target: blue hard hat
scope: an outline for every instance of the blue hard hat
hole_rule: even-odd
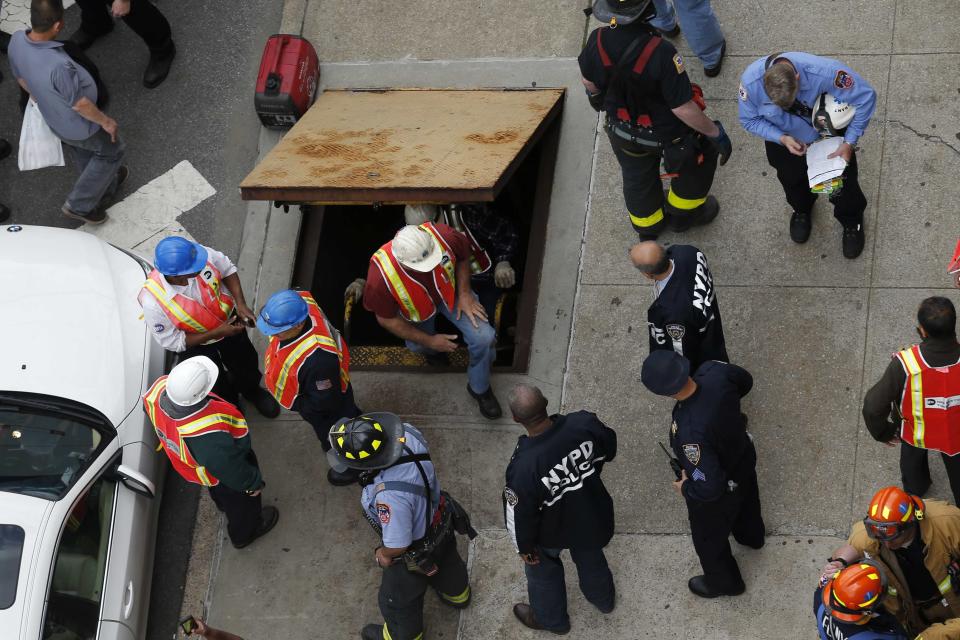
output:
[[[264,335],[271,336],[293,328],[305,320],[308,316],[308,306],[304,299],[294,290],[286,289],[272,294],[260,312],[257,322],[257,327]]]
[[[200,272],[207,262],[208,254],[206,248],[199,244],[178,236],[171,236],[160,241],[155,250],[155,266],[163,275],[172,276],[188,275]]]
[[[659,395],[671,396],[679,392],[687,382],[690,372],[690,363],[685,357],[672,350],[654,350],[645,360],[642,365],[641,378],[642,383],[652,392]]]

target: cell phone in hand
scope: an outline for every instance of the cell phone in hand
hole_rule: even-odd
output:
[[[190,635],[196,630],[198,626],[196,621],[193,616],[189,616],[184,619],[180,621],[181,628],[185,634]]]

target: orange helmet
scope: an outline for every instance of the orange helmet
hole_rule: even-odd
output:
[[[870,560],[861,560],[839,571],[823,588],[822,601],[829,614],[838,620],[855,623],[863,622],[881,607],[887,584],[887,577],[879,565]]]
[[[923,519],[924,509],[924,503],[919,497],[910,495],[899,487],[891,486],[877,491],[871,500],[867,515],[863,520],[867,533],[871,538],[881,541],[890,541],[917,525],[917,522]]]

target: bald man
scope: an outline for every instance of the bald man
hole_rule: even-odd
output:
[[[506,486],[503,493],[505,522],[524,566],[528,584],[529,603],[516,603],[513,608],[514,615],[525,627],[562,634],[570,630],[561,551],[568,548],[577,568],[580,587],[586,599],[603,613],[611,613],[615,604],[614,583],[603,550],[613,536],[614,524],[613,502],[600,477],[604,465],[616,456],[617,435],[591,412],[579,411],[566,415],[548,415],[546,399],[538,387],[519,383],[512,391],[509,400],[513,420],[525,427],[526,435],[521,435],[506,471]]]
[[[635,244],[630,251],[631,262],[643,277],[654,284],[654,300],[647,312],[650,352],[663,349],[675,351],[689,360],[693,372],[703,363],[710,360],[729,361],[725,345],[720,313],[714,290],[713,279],[704,255],[698,248],[688,245],[675,245],[665,248],[653,240]]]

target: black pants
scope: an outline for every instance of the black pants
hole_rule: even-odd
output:
[[[710,145],[703,142],[701,150],[681,167],[671,180],[669,192],[665,201],[660,172],[661,151],[655,148],[635,145],[607,132],[615,155],[621,167],[624,199],[631,222],[638,233],[654,237],[665,229],[669,216],[680,218],[696,214],[701,208],[711,188],[717,164],[718,152]]]
[[[549,630],[562,631],[570,627],[568,612],[564,567],[560,557],[561,549],[538,548],[539,563],[533,565],[523,564],[527,582],[529,602],[539,623]],[[589,549],[570,549],[570,555],[576,566],[580,589],[587,601],[603,611],[610,611],[615,605],[615,591],[613,578],[602,548]]]
[[[479,301],[486,311],[489,322],[496,330],[495,319],[496,307],[503,290],[499,289],[491,278],[475,278],[471,278],[471,286]]]
[[[927,492],[931,483],[928,455],[928,451],[902,442],[900,453],[900,465],[903,487],[906,492],[913,495],[922,496]],[[941,453],[941,457],[943,461],[954,497],[955,504],[960,504],[960,455],[951,456]]]
[[[124,22],[145,41],[152,54],[163,55],[169,49],[171,38],[171,29],[169,23],[162,13],[148,0],[131,0],[129,14],[123,18]],[[81,29],[94,36],[104,35],[113,28],[113,20],[108,9],[111,4],[110,0],[76,0],[81,10]]]
[[[178,363],[197,355],[209,357],[220,368],[220,374],[212,392],[235,405],[239,402],[238,392],[248,398],[253,398],[260,388],[261,375],[258,355],[248,336],[246,330],[211,344],[199,345],[185,350],[178,355]]]
[[[298,411],[301,417],[309,423],[314,430],[324,451],[329,451],[331,447],[328,436],[331,428],[340,418],[347,417],[352,418],[360,415],[362,411],[356,406],[353,392],[352,384],[347,387],[346,393],[340,394],[340,406],[324,411],[313,411],[309,409],[302,409]]]
[[[782,145],[768,141],[764,144],[769,165],[776,170],[777,177],[783,188],[788,203],[795,211],[810,214],[818,195],[811,192],[807,175],[806,157],[793,155]],[[867,202],[858,181],[858,164],[855,152],[843,175],[843,186],[838,194],[830,196],[830,201],[833,205],[835,219],[845,226],[855,226],[863,223],[863,215]]]
[[[394,640],[418,640],[423,631],[423,604],[427,586],[432,587],[441,599],[455,605],[461,605],[471,596],[466,565],[458,554],[455,536],[451,535],[448,540],[437,548],[433,556],[439,570],[431,577],[409,571],[402,559],[383,569],[383,573],[378,600],[388,633],[382,634]]]
[[[728,538],[731,532],[738,543],[758,549],[764,545],[765,527],[762,519],[757,480],[755,469],[756,456],[752,444],[746,458],[741,464],[748,469],[738,477],[738,487],[735,491],[724,494],[720,499],[710,502],[687,500],[688,513],[694,546],[703,569],[705,578],[710,587],[720,590],[737,590],[744,586],[737,562],[732,554]]]
[[[228,535],[232,543],[236,545],[246,543],[252,540],[261,522],[262,501],[260,495],[254,497],[228,487],[222,483],[208,488],[210,495],[218,509],[225,514],[227,521],[227,527]]]

